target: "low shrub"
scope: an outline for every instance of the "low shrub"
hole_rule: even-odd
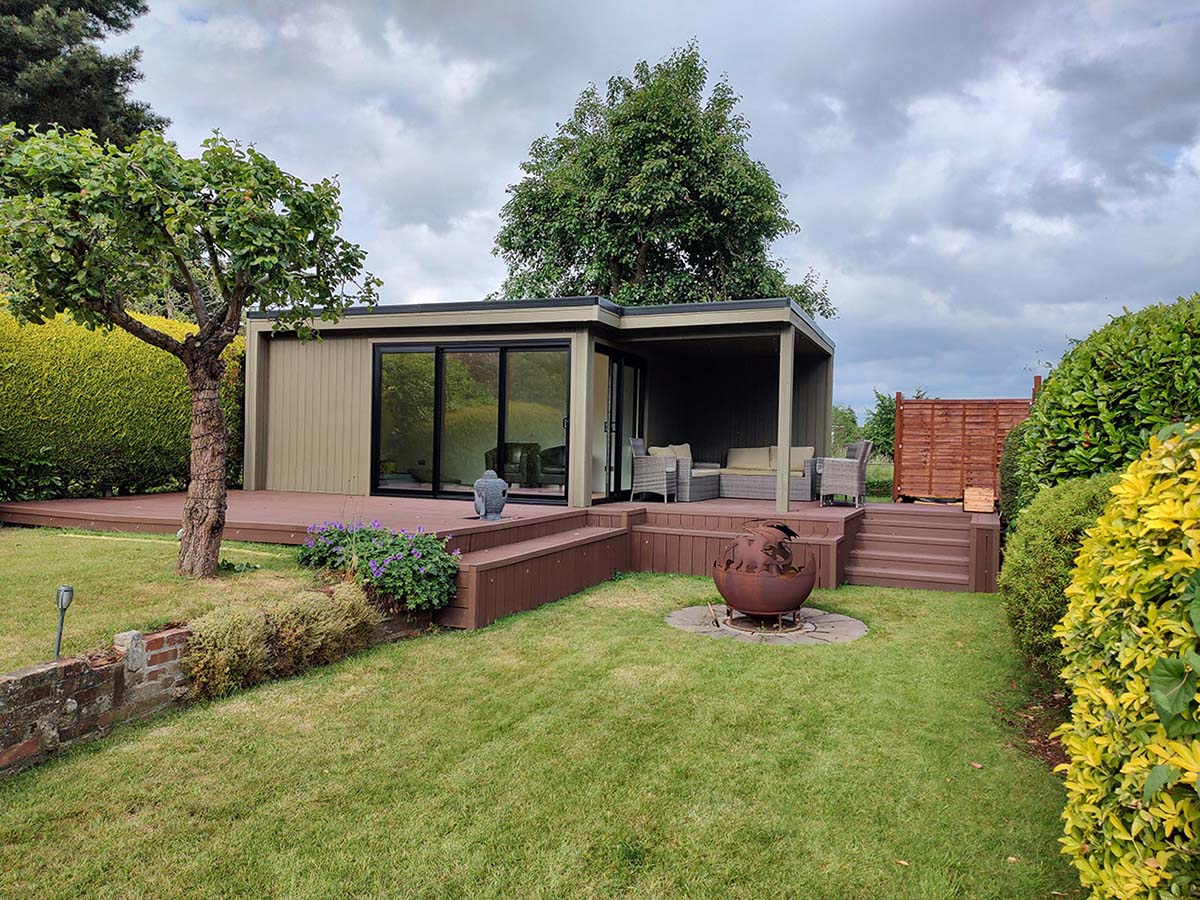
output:
[[[418,528],[416,532],[393,531],[374,521],[368,525],[333,521],[308,527],[309,536],[298,553],[299,564],[312,568],[353,573],[372,601],[386,612],[436,610],[446,605],[455,594],[459,552],[446,550],[450,536],[444,539]]]
[[[344,583],[335,587],[331,595],[317,592],[302,593],[262,609],[239,604],[219,607],[189,623],[192,633],[180,665],[189,679],[192,699],[212,699],[267,680],[297,674],[317,665],[333,662],[368,646],[373,632],[382,620],[382,614],[369,603],[363,591],[356,584]]]
[[[1095,898],[1180,898],[1200,895],[1200,855],[1196,855],[1200,825],[1200,695],[1196,690],[1200,665],[1200,425],[1166,428],[1122,477],[1107,509],[1083,545],[1068,593],[1069,607],[1057,633],[1064,643],[1065,677],[1073,692],[1072,718],[1058,731],[1067,753],[1064,849]]]
[[[1052,485],[1067,479],[1122,469],[1144,452],[1150,437],[1167,424],[1200,418],[1200,366],[1195,363],[1200,350],[1200,293],[1169,304],[1158,304],[1122,314],[1071,347],[1048,375],[1031,408],[1028,428],[1024,431],[1019,462],[1019,506],[1030,503],[1040,487]]]
[[[49,450],[43,449],[12,457],[0,451],[0,502],[11,502],[52,499],[64,495],[64,485],[49,457]]]
[[[371,606],[362,590],[353,584],[343,583],[334,588],[331,596],[323,593],[305,593],[267,609],[267,624],[268,667],[271,677],[284,677],[297,674],[315,666],[335,661],[367,647],[372,633],[382,620],[380,612]]]
[[[191,696],[196,699],[209,699],[224,696],[240,688],[260,683],[268,677],[267,617],[263,610],[240,604],[231,604],[215,608],[189,623],[191,634],[180,666],[188,677]]]
[[[1015,532],[1009,536],[999,579],[999,589],[1017,649],[1029,666],[1040,676],[1047,679],[1057,679],[1063,666],[1062,645],[1053,632],[1068,607],[1064,592],[1071,579],[1071,572],[1087,529],[1093,528],[1112,496],[1112,487],[1120,480],[1116,473],[1085,479],[1074,479],[1042,491],[1022,514]]]
[[[1020,481],[1018,469],[1024,432],[1028,427],[1028,419],[1011,428],[1002,447],[998,467],[998,491],[999,508],[1003,521],[1010,526],[1015,524],[1019,506]]]

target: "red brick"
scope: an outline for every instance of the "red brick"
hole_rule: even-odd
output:
[[[148,656],[147,665],[151,667],[158,666],[174,660],[178,658],[179,652],[177,649],[168,649]]]
[[[39,748],[39,740],[37,736],[33,736],[18,744],[11,746],[0,751],[0,769],[37,753]]]
[[[152,681],[157,680],[163,673],[164,669],[154,669],[148,671],[146,675],[146,681]]]
[[[164,646],[164,638],[162,633],[159,634],[145,638],[144,643],[147,653],[158,650]]]
[[[191,634],[190,629],[182,627],[163,632],[161,632],[166,646],[180,646],[186,643]]]

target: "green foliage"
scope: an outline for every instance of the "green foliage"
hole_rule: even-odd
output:
[[[535,140],[522,167],[526,177],[510,188],[495,249],[510,269],[500,294],[511,298],[599,294],[628,305],[789,296],[814,315],[829,316],[835,312],[824,285],[811,270],[799,284],[789,284],[784,266],[768,254],[772,241],[799,229],[789,218],[780,189],[763,164],[751,159],[746,148],[750,126],[735,110],[738,98],[726,81],[718,81],[705,98],[708,71],[694,43],[657,64],[637,63],[633,78],[613,77],[602,94],[594,85],[582,93],[570,118],[552,135]]]
[[[451,535],[444,539],[418,528],[417,532],[395,531],[384,528],[378,520],[370,523],[330,521],[308,527],[309,536],[298,552],[297,562],[310,568],[354,573],[357,580],[379,606],[387,611],[435,610],[445,606],[455,594],[459,551],[450,552],[446,549]]]
[[[224,696],[238,689],[262,682],[268,678],[267,617],[263,610],[240,604],[231,604],[217,607],[188,624],[192,632],[181,660],[181,668],[188,677],[190,694],[195,699],[207,699]]]
[[[891,461],[885,457],[873,457],[868,464],[866,475],[866,493],[869,498],[881,498],[886,497],[890,500],[893,489],[894,466]]]
[[[119,326],[183,359],[222,349],[236,334],[244,308],[271,309],[280,326],[311,337],[311,320],[335,321],[354,302],[374,303],[379,280],[361,273],[365,252],[336,234],[340,223],[339,187],[329,179],[307,185],[255,149],[217,135],[204,141],[201,156],[188,159],[160,135],[145,131],[125,150],[96,142],[90,134],[52,130],[27,134],[8,126],[0,127],[0,247],[8,254],[3,263],[12,282],[11,309],[19,317],[39,324],[65,311],[90,327]],[[130,319],[126,299],[152,296],[170,287],[190,300],[202,325],[195,340],[186,344]],[[206,269],[219,289],[219,297],[207,297],[196,274]]]
[[[181,486],[188,475],[190,399],[185,370],[178,360],[122,331],[89,330],[60,315],[39,327],[23,326],[0,306],[0,430],[0,458],[28,466],[34,458],[44,461],[39,470],[75,494],[93,495],[111,491],[129,492]],[[242,367],[244,340],[239,336],[223,354],[226,366],[221,385],[222,404],[232,433],[229,463],[230,483],[241,484]],[[152,327],[181,339],[196,331],[195,325],[150,317],[140,318]]]
[[[877,390],[873,390],[875,398],[875,405],[868,413],[861,430],[861,437],[872,441],[872,452],[892,459],[894,455],[895,433],[895,396],[882,394]],[[910,397],[914,399],[922,399],[928,396],[919,386]]]
[[[1200,659],[1200,425],[1171,426],[1152,439],[1148,450],[1124,472],[1107,509],[1083,545],[1068,593],[1069,607],[1056,633],[1062,639],[1067,664],[1063,674],[1073,692],[1072,717],[1059,731],[1068,755],[1064,847],[1093,897],[1148,898],[1191,897],[1200,891],[1200,860],[1195,853],[1200,825],[1200,702],[1195,679]],[[1020,518],[1023,531],[1032,505]]]
[[[832,410],[832,424],[831,447],[833,455],[838,456],[844,454],[845,450],[849,443],[859,440],[861,436],[861,428],[858,423],[856,413],[852,407],[833,405]]]
[[[331,593],[307,593],[277,604],[267,610],[269,660],[268,667],[271,677],[284,677],[298,674],[314,666],[333,662],[368,646],[373,632],[382,620],[382,614],[370,604],[362,590],[354,584],[343,583],[336,586]]]
[[[328,593],[305,592],[261,609],[243,604],[231,604],[217,607],[190,623],[192,633],[180,664],[189,679],[189,689],[193,699],[212,699],[272,678],[291,676],[317,665],[335,661],[368,646],[373,632],[383,618],[368,602],[361,588],[344,582]]]
[[[1003,520],[1010,525],[1014,525],[1019,511],[1018,498],[1020,483],[1018,469],[1024,432],[1029,427],[1026,420],[1013,427],[1006,436],[1000,456],[998,468],[999,507]]]
[[[90,0],[86,3],[38,0],[17,0],[3,4],[0,20],[0,122],[15,122],[22,126],[55,124],[71,129],[89,128],[99,139],[126,146],[144,129],[163,130],[170,121],[151,112],[149,105],[129,99],[130,87],[142,77],[137,68],[141,53],[136,47],[117,54],[101,53],[100,43],[113,35],[129,31],[135,18],[145,13],[147,5],[139,0]]]
[[[63,495],[64,484],[50,458],[49,448],[32,449],[21,453],[12,453],[0,445],[0,502],[10,502],[51,499]]]
[[[1032,406],[1028,428],[1024,433],[1019,464],[1019,507],[1028,504],[1040,487],[1071,478],[1124,468],[1144,450],[1151,435],[1165,425],[1200,416],[1200,294],[1168,304],[1155,305],[1117,317],[1069,349],[1044,382]]]
[[[1063,665],[1062,645],[1053,632],[1068,607],[1064,592],[1070,581],[1076,557],[1087,530],[1092,528],[1112,497],[1112,487],[1120,480],[1117,474],[1105,474],[1086,479],[1073,479],[1042,491],[1024,512],[1016,531],[1008,537],[999,582],[999,589],[1017,649],[1030,668],[1042,678],[1057,680]]]

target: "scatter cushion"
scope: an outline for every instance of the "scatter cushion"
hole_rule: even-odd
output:
[[[728,468],[769,470],[771,466],[769,447],[757,447],[755,448],[733,448],[729,450],[726,464]]]
[[[675,444],[669,445],[669,449],[673,452],[676,457],[692,459],[692,453],[690,443],[683,443],[685,444],[673,445]]]
[[[648,448],[648,454],[653,457],[668,457],[672,458],[676,455],[670,447],[656,447],[652,446]]]

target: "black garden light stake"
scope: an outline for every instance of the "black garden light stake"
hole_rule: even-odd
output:
[[[54,659],[58,659],[60,655],[64,622],[66,611],[73,599],[73,587],[69,585],[60,585],[57,589],[56,600],[56,604],[59,611],[59,616],[57,633],[54,652]]]

